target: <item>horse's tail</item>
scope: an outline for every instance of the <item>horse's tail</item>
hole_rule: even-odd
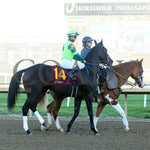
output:
[[[7,105],[8,109],[12,109],[14,107],[17,96],[18,95],[19,85],[21,81],[22,74],[24,73],[26,69],[22,70],[21,70],[14,74],[11,80],[9,87],[8,94]]]

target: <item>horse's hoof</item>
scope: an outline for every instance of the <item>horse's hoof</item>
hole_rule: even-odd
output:
[[[94,134],[97,136],[99,136],[101,134],[97,132],[97,133]]]
[[[47,127],[46,126],[45,131],[47,131],[51,128]]]
[[[58,129],[62,132],[64,132],[63,128]]]
[[[46,129],[49,129],[51,126],[51,124],[47,124],[46,127]]]
[[[29,131],[31,130],[28,130],[26,131],[27,135],[31,135],[33,134]]]
[[[46,127],[42,125],[41,127],[41,131],[43,131],[47,128]]]
[[[67,135],[70,135],[70,132],[66,132]]]
[[[98,133],[98,129],[96,128],[95,129]]]
[[[44,122],[41,126],[41,130],[43,131],[47,128],[46,127]]]
[[[130,130],[129,127],[125,127],[125,132],[128,132]]]

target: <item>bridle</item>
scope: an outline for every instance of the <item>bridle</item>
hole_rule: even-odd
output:
[[[141,70],[141,66],[139,61],[137,59],[138,67],[139,75],[137,80],[136,81],[136,82],[139,86],[143,80],[144,76],[143,78],[143,72],[144,72],[142,68]]]
[[[139,61],[137,60],[138,69],[139,73],[139,75],[137,79],[134,77],[135,83],[134,83],[130,81],[126,78],[121,75],[121,74],[117,72],[111,67],[109,67],[112,71],[126,81],[126,83],[127,83],[132,86],[134,86],[132,87],[136,86],[136,84],[140,85],[143,80],[143,72],[144,72],[142,68],[141,70],[141,66]],[[108,67],[108,66],[107,65],[107,67]]]

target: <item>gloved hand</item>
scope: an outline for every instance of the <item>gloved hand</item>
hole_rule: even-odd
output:
[[[83,61],[82,62],[82,63],[86,63],[86,60],[85,60]]]

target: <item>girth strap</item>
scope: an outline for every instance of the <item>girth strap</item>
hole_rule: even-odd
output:
[[[78,92],[77,80],[72,80],[73,82],[72,90],[71,95],[71,97],[76,97]]]

